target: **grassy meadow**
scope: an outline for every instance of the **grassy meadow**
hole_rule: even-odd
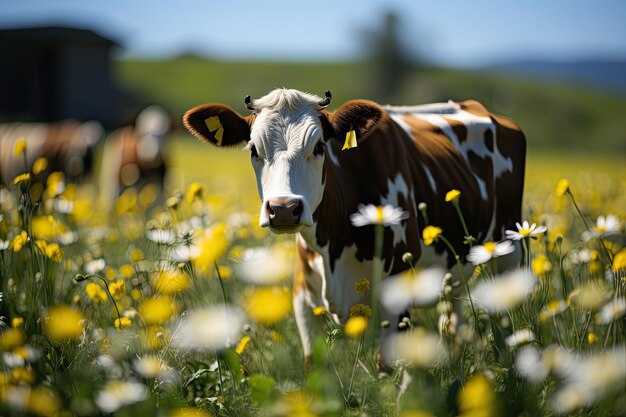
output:
[[[25,169],[12,188],[0,190],[0,274],[2,282],[0,345],[0,415],[23,416],[365,416],[620,416],[626,414],[626,232],[626,170],[613,137],[598,146],[615,152],[560,152],[554,143],[550,151],[531,144],[527,165],[524,220],[547,228],[542,232],[525,225],[518,232],[526,249],[523,267],[505,275],[493,273],[493,259],[483,259],[461,285],[449,281],[441,271],[434,293],[425,270],[394,279],[394,283],[420,289],[434,296],[418,304],[389,348],[395,360],[392,372],[380,373],[375,366],[377,349],[369,342],[381,323],[374,323],[368,306],[358,306],[346,326],[337,325],[321,305],[312,310],[314,365],[306,374],[291,305],[294,247],[292,238],[277,238],[257,226],[258,197],[248,152],[213,149],[180,132],[168,142],[169,172],[163,197],[153,186],[125,191],[111,206],[98,198],[97,184],[70,184],[56,172],[40,178],[43,161]],[[249,94],[262,95],[278,75],[290,82],[295,70],[260,64],[244,84],[241,71],[190,59],[174,63],[123,62],[118,70],[146,102],[161,101],[176,114],[203,101],[230,101]],[[337,82],[343,89],[334,93],[338,103],[353,96],[367,75],[357,75],[348,83],[354,64],[319,65],[294,86],[320,92]],[[460,76],[433,70],[432,78],[451,92]],[[512,86],[510,90],[506,90],[539,97],[540,86]],[[365,278],[354,291],[373,292],[373,276]],[[613,127],[610,116],[605,127],[590,122],[588,133]],[[567,91],[567,97],[597,96],[590,91]],[[551,130],[536,122],[532,129],[547,137]],[[453,303],[461,303],[460,318],[452,310]],[[445,226],[430,238],[445,238]],[[175,76],[178,71],[196,75],[190,78]],[[14,149],[18,159],[29,149]],[[517,96],[515,109],[525,103]],[[341,73],[342,79],[324,78]]]

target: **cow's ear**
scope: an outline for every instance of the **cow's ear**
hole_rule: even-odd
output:
[[[205,104],[193,108],[187,111],[183,117],[183,124],[194,135],[210,144],[217,146],[233,146],[250,140],[250,127],[253,116],[243,117],[226,105],[220,104]]]
[[[367,135],[367,133],[374,129],[376,125],[384,115],[384,111],[381,106],[371,101],[365,100],[352,100],[343,104],[340,108],[330,115],[329,120],[334,129],[337,136],[341,141],[349,131],[354,130],[358,141]]]

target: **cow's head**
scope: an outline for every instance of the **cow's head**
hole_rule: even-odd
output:
[[[260,226],[269,228],[276,233],[294,233],[305,227],[313,225],[313,213],[322,200],[324,188],[324,169],[328,141],[335,139],[342,140],[350,130],[354,130],[359,139],[369,131],[383,115],[383,109],[372,101],[356,100],[347,102],[332,114],[324,110],[330,105],[331,97],[329,92],[322,98],[295,90],[277,89],[263,97],[252,101],[246,96],[246,106],[253,113],[245,118],[223,104],[207,104],[195,107],[186,112],[183,119],[184,125],[196,136],[212,145],[225,147],[245,144],[251,155],[251,162],[256,174],[259,194],[263,202],[260,214]]]

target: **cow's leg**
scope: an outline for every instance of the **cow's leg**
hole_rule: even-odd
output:
[[[303,271],[299,270],[298,262],[296,266],[296,271],[293,286],[293,306],[296,323],[300,337],[303,351],[305,372],[309,371],[312,365],[311,328],[310,330],[311,309],[308,301],[310,298],[306,284],[306,280]]]

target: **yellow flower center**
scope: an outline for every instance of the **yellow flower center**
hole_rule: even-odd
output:
[[[494,253],[496,248],[496,244],[493,242],[488,242],[484,244],[484,247],[488,252],[493,253]]]
[[[383,222],[383,207],[381,206],[376,206],[376,223],[378,224],[382,224]]]
[[[517,232],[523,236],[529,236],[532,230],[523,228]]]

